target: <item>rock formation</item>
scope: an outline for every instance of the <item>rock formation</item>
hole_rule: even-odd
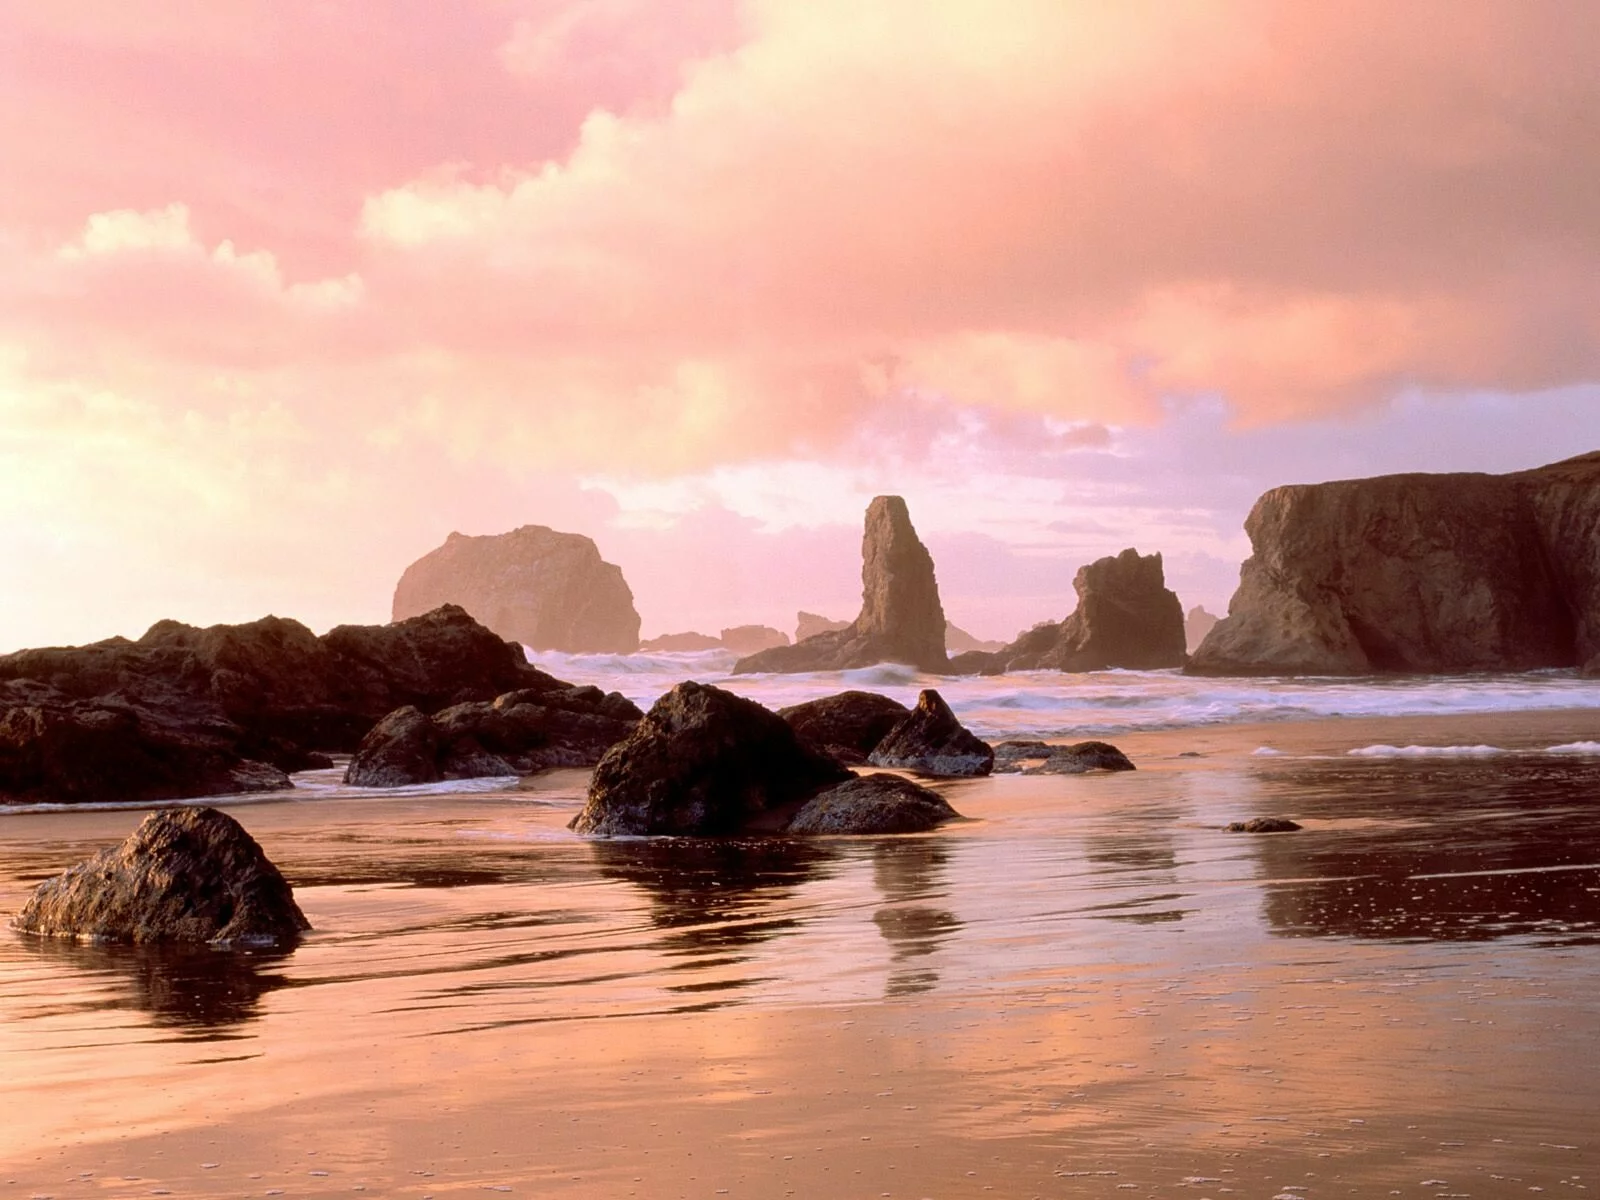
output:
[[[931,688],[920,693],[917,706],[881,740],[867,758],[872,766],[906,769],[933,776],[956,777],[988,775],[992,769],[994,756],[992,748],[961,725],[939,693]]]
[[[296,621],[273,617],[242,625],[197,628],[171,621],[159,622],[136,642],[119,637],[84,647],[23,650],[0,658],[0,793],[8,802],[129,800],[145,802],[287,786],[283,772],[330,764],[326,753],[352,753],[377,720],[408,704],[426,713],[523,689],[554,692],[569,686],[529,665],[520,647],[496,636],[457,607],[448,607],[387,626],[340,626],[319,638]]]
[[[451,533],[443,545],[409,566],[400,578],[393,600],[393,618],[398,621],[447,604],[458,604],[497,634],[535,649],[569,652],[630,653],[637,649],[640,619],[619,567],[602,561],[593,540],[582,536],[531,524],[501,535],[473,536]]]
[[[1078,597],[1078,608],[1062,622],[1039,624],[991,656],[969,651],[951,663],[951,671],[962,674],[995,674],[1011,671],[1047,669],[1080,672],[1117,668],[1150,669],[1182,666],[1185,660],[1184,616],[1177,596],[1166,588],[1161,554],[1142,556],[1131,548],[1079,568],[1073,585]]]
[[[714,687],[684,681],[658,700],[628,738],[609,749],[595,769],[583,811],[571,823],[577,832],[609,835],[626,834],[720,835],[746,831],[777,832],[806,800],[824,787],[851,779],[851,773],[835,760],[803,746],[787,722],[758,704]]]
[[[897,701],[879,694],[853,690],[780,709],[778,715],[788,722],[805,745],[849,764],[865,763],[867,757],[889,731],[908,715],[909,710]]]
[[[1201,606],[1194,606],[1186,615],[1184,626],[1186,648],[1192,654],[1218,622],[1220,618]]]
[[[723,648],[723,642],[718,638],[692,631],[678,633],[666,634],[641,643],[637,649],[642,652],[696,652]]]
[[[861,834],[893,834],[925,831],[960,816],[938,793],[899,776],[888,774],[874,774],[856,778],[824,790],[805,803],[784,831],[796,835]]]
[[[945,636],[946,651],[951,655],[974,651],[991,653],[1004,648],[1004,642],[980,640],[947,620]]]
[[[721,630],[720,641],[724,648],[741,655],[747,655],[790,644],[788,636],[777,629],[760,625],[745,625]]]
[[[1066,745],[1054,745],[1040,741],[1011,740],[1002,742],[994,747],[994,773],[1043,774],[1082,774],[1094,771],[1132,771],[1136,767],[1118,747],[1099,741],[1089,741]]]
[[[366,735],[345,772],[345,783],[357,786],[393,787],[447,780],[530,774],[551,767],[595,766],[607,749],[629,735],[644,714],[620,693],[605,694],[595,687],[564,687],[544,690],[526,689],[501,695],[492,702],[471,702],[449,707],[430,717],[409,705],[389,714]]]
[[[1276,488],[1260,498],[1245,523],[1253,547],[1228,610],[1189,662],[1190,673],[1214,675],[1449,673],[1584,666],[1600,654],[1600,451],[1517,474],[1414,474]]]
[[[743,658],[735,666],[734,673],[793,672],[849,669],[884,662],[903,663],[928,672],[943,672],[947,663],[944,640],[946,622],[940,601],[931,557],[915,533],[904,500],[897,496],[878,496],[868,505],[863,543],[863,606],[856,620],[844,629],[818,634],[789,646],[777,647]]]
[[[13,924],[22,931],[41,935],[135,942],[180,941],[222,943],[291,942],[311,927],[293,899],[292,889],[259,846],[233,817],[211,808],[201,807],[153,813],[123,842],[39,885]]]
[[[848,628],[849,622],[835,620],[801,610],[797,614],[797,623],[794,641],[799,642],[823,633],[839,631]]]

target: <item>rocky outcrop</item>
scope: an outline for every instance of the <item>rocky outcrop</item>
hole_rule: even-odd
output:
[[[426,713],[519,690],[556,691],[569,686],[529,665],[520,647],[496,636],[457,607],[449,607],[387,626],[340,626],[319,638],[296,621],[273,617],[242,625],[199,628],[163,620],[135,642],[120,637],[83,647],[25,650],[0,658],[0,796],[9,802],[133,800],[147,802],[288,786],[284,772],[331,764],[325,754],[353,752],[376,721],[407,704]]]
[[[961,725],[939,693],[931,688],[920,693],[916,707],[883,737],[868,757],[869,764],[880,767],[905,769],[932,776],[955,777],[983,776],[990,773],[995,758],[992,748]]]
[[[1186,648],[1192,654],[1215,626],[1221,618],[1201,606],[1195,606],[1189,610],[1185,618],[1184,627]]]
[[[452,706],[430,717],[410,705],[387,715],[363,740],[345,773],[346,784],[369,787],[394,787],[448,780],[523,775],[550,768],[594,766],[609,748],[630,734],[644,714],[620,693],[603,693],[595,687],[569,687],[546,690],[524,690],[501,695],[492,702],[473,702]]]
[[[592,539],[531,524],[501,535],[473,536],[451,533],[443,545],[405,569],[393,598],[393,618],[398,621],[450,603],[460,606],[497,634],[535,649],[569,652],[630,653],[637,649],[640,619],[619,567],[603,561]]]
[[[897,496],[878,496],[867,509],[863,547],[863,606],[856,620],[844,629],[818,634],[789,646],[778,647],[740,659],[734,673],[780,672],[785,673],[847,669],[887,662],[906,664],[928,672],[942,672],[948,663],[944,643],[946,622],[940,601],[931,557],[915,533],[904,500]]]
[[[720,642],[723,647],[737,654],[747,655],[790,644],[788,636],[775,628],[759,625],[744,625],[721,629]]]
[[[794,641],[798,642],[806,640],[819,634],[838,631],[848,628],[849,621],[835,620],[801,610],[797,614],[797,623]]]
[[[723,648],[723,642],[718,638],[692,631],[678,633],[666,634],[641,643],[637,649],[642,652],[671,652],[678,653],[703,651]]]
[[[848,764],[862,763],[888,732],[907,716],[909,711],[905,706],[887,696],[861,691],[851,690],[778,710],[778,715],[788,722],[804,744]]]
[[[13,924],[21,931],[42,935],[143,943],[165,941],[228,943],[291,942],[310,927],[282,874],[234,818],[211,808],[201,807],[153,813],[123,842],[39,885]]]
[[[948,654],[953,655],[969,652],[981,652],[990,653],[1003,649],[1005,644],[997,641],[988,641],[979,639],[947,621],[945,635],[945,645]]]
[[[856,778],[827,789],[807,801],[784,831],[795,835],[866,834],[894,834],[926,831],[960,816],[938,793],[899,776],[887,774],[874,774]]]
[[[1112,557],[1102,558],[1079,569],[1072,584],[1079,598],[1076,610],[1062,622],[1039,624],[993,655],[969,653],[952,662],[951,670],[963,674],[995,674],[1011,671],[1050,669],[1076,673],[1110,669],[1153,669],[1182,666],[1185,660],[1184,616],[1177,596],[1166,588],[1161,554],[1142,556],[1131,547]]]
[[[717,688],[685,681],[660,698],[628,738],[609,749],[595,769],[584,808],[570,826],[581,833],[704,835],[778,831],[810,796],[827,786],[848,780],[852,774],[837,761],[803,746],[788,723],[760,705]]]
[[[1083,774],[1093,771],[1132,771],[1136,767],[1119,748],[1101,741],[1088,741],[1067,745],[1055,745],[1039,741],[1010,740],[994,746],[994,773],[1014,773],[1032,775],[1054,774],[1065,775]]]
[[[1600,452],[1517,474],[1414,474],[1276,488],[1259,499],[1245,524],[1253,545],[1227,616],[1213,629],[1188,664],[1190,673],[1216,675],[1361,675],[1379,673],[1452,673],[1582,666],[1600,653],[1600,458]]]

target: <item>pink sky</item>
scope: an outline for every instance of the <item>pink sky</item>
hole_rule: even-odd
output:
[[[454,529],[480,534],[538,522],[590,534],[632,582],[647,633],[760,621],[791,629],[797,607],[848,617],[856,607],[860,513],[873,493],[902,492],[938,563],[948,612],[972,631],[997,638],[1068,611],[1076,566],[1129,544],[1163,552],[1180,597],[1220,610],[1248,548],[1239,527],[1253,497],[1272,484],[1392,470],[1516,469],[1600,446],[1600,8],[1583,4],[1007,0],[487,0],[378,6],[287,0],[95,0],[0,3],[0,648],[137,633],[160,616],[210,623],[280,612],[314,625],[384,619],[398,572]]]

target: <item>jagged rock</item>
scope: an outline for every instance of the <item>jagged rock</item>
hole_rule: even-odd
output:
[[[125,841],[39,885],[13,924],[20,930],[34,934],[135,942],[178,941],[223,943],[290,942],[310,928],[281,873],[235,818],[211,808],[201,807],[152,813]]]
[[[1119,748],[1101,741],[1088,741],[1067,745],[1054,745],[1040,741],[1010,740],[994,746],[994,773],[1047,774],[1080,774],[1092,771],[1128,771],[1136,769],[1134,765]]]
[[[350,753],[383,716],[408,704],[427,712],[520,689],[543,693],[570,686],[528,665],[521,648],[494,635],[455,606],[382,627],[340,626],[319,639],[298,622],[272,617],[241,625],[197,628],[172,621],[159,622],[137,641],[117,638],[82,647],[23,650],[0,660],[0,795],[11,801],[155,801],[289,786],[281,772],[329,764],[326,753]]]
[[[797,614],[797,623],[794,641],[800,642],[822,633],[838,631],[848,628],[850,622],[835,620],[801,610]]]
[[[857,668],[883,662],[904,663],[928,672],[942,672],[948,663],[943,640],[946,623],[939,597],[931,556],[915,534],[904,500],[897,496],[877,496],[868,507],[863,544],[863,606],[857,619],[845,629],[818,634],[789,646],[779,646],[738,660],[734,673],[778,672],[789,673]]]
[[[1215,626],[1221,618],[1201,606],[1195,606],[1187,613],[1184,624],[1186,649],[1191,653],[1196,649]]]
[[[962,726],[937,691],[925,688],[920,694],[916,707],[881,740],[867,759],[872,766],[906,769],[933,776],[980,776],[990,774],[995,755],[991,747]]]
[[[1451,673],[1580,666],[1600,654],[1600,451],[1517,474],[1411,474],[1276,488],[1260,497],[1245,524],[1253,546],[1226,616],[1207,637],[1188,664],[1190,673],[1211,675]]]
[[[1185,660],[1184,617],[1178,597],[1165,587],[1161,554],[1142,556],[1131,547],[1112,557],[1102,558],[1079,569],[1072,584],[1078,596],[1078,608],[1063,623],[1038,625],[996,654],[1007,671],[1047,669],[1080,672],[1115,668],[1150,669],[1182,666]]]
[[[452,779],[486,778],[528,774],[551,767],[595,766],[607,749],[630,734],[643,714],[620,693],[605,694],[593,686],[539,691],[524,690],[499,696],[492,702],[471,702],[446,708],[430,718],[411,706],[385,716],[363,741],[344,774],[346,784],[369,787],[395,787]]]
[[[1254,818],[1247,821],[1231,823],[1224,827],[1227,832],[1263,833],[1274,833],[1298,831],[1304,827],[1293,821],[1285,818],[1269,817],[1265,818]]]
[[[855,778],[827,789],[808,800],[788,825],[786,833],[800,835],[861,834],[887,834],[921,832],[960,816],[938,793],[898,776],[886,774],[874,774]]]
[[[402,575],[393,598],[393,616],[397,620],[427,612],[443,604],[459,604],[495,633],[535,649],[570,652],[630,653],[637,649],[640,619],[619,567],[603,561],[592,539],[582,536],[531,524],[504,534],[474,537],[452,532],[443,545],[412,564]]]
[[[749,831],[774,831],[782,827],[804,801],[823,787],[850,779],[850,772],[834,760],[803,746],[788,723],[760,705],[717,688],[693,682],[682,682],[658,700],[630,736],[607,751],[594,771],[584,809],[571,824],[581,833],[712,835]]]
[[[777,714],[788,722],[804,744],[846,763],[862,763],[887,733],[909,713],[908,708],[891,698],[874,693],[852,690],[781,709]]]
[[[745,625],[721,630],[720,642],[723,647],[738,654],[746,655],[777,647],[790,645],[788,636],[777,629],[760,625]]]
[[[679,633],[666,634],[641,643],[637,649],[644,652],[696,652],[723,648],[721,639],[691,631]]]

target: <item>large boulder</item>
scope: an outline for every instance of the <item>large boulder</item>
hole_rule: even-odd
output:
[[[993,767],[994,753],[991,747],[962,726],[937,690],[925,689],[920,693],[917,705],[877,745],[867,759],[872,766],[910,770],[930,776],[963,777],[988,775]]]
[[[1165,586],[1161,554],[1141,555],[1131,547],[1114,556],[1102,558],[1079,569],[1073,583],[1079,601],[1076,610],[1062,622],[1039,624],[988,658],[965,655],[953,667],[970,674],[991,674],[1007,671],[1051,669],[1078,673],[1115,668],[1150,669],[1182,666],[1185,660],[1184,612],[1176,595]]]
[[[690,681],[679,684],[656,702],[630,736],[607,751],[594,771],[584,808],[571,824],[580,833],[718,835],[749,831],[777,831],[804,801],[823,787],[850,779],[851,773],[834,759],[803,746],[788,723],[759,704],[720,689]]]
[[[21,931],[42,935],[143,943],[165,941],[228,943],[291,942],[310,927],[282,874],[234,818],[210,807],[165,810],[149,816],[125,841],[39,885],[13,924]]]
[[[781,709],[777,714],[789,723],[804,744],[846,763],[862,763],[889,731],[905,718],[909,711],[905,706],[889,697],[874,693],[852,690]]]
[[[1600,652],[1600,451],[1518,474],[1413,474],[1275,488],[1258,501],[1246,522],[1254,553],[1245,563],[1227,616],[1209,634],[1187,665],[1190,673],[1216,675],[1451,673],[1582,666]]]
[[[939,597],[932,559],[914,530],[904,500],[897,496],[878,496],[868,506],[863,543],[863,606],[856,620],[842,630],[821,633],[787,646],[778,646],[738,660],[734,673],[778,672],[789,673],[857,668],[885,662],[906,664],[928,672],[942,672],[946,666],[945,636],[946,622]]]
[[[511,692],[488,702],[468,702],[445,709],[430,717],[410,705],[389,714],[368,733],[345,771],[345,783],[357,786],[394,787],[446,780],[523,775],[554,767],[593,767],[608,749],[631,733],[643,714],[620,693],[603,693],[595,687],[570,687],[552,690]]]
[[[887,774],[873,774],[852,779],[824,790],[805,803],[786,828],[787,833],[798,835],[860,834],[894,834],[926,831],[960,816],[938,793],[899,776]]]
[[[501,535],[473,536],[451,533],[444,544],[408,567],[397,584],[392,612],[396,621],[448,604],[459,604],[495,633],[541,651],[630,653],[637,649],[640,619],[619,567],[603,561],[592,539],[531,524]]]

